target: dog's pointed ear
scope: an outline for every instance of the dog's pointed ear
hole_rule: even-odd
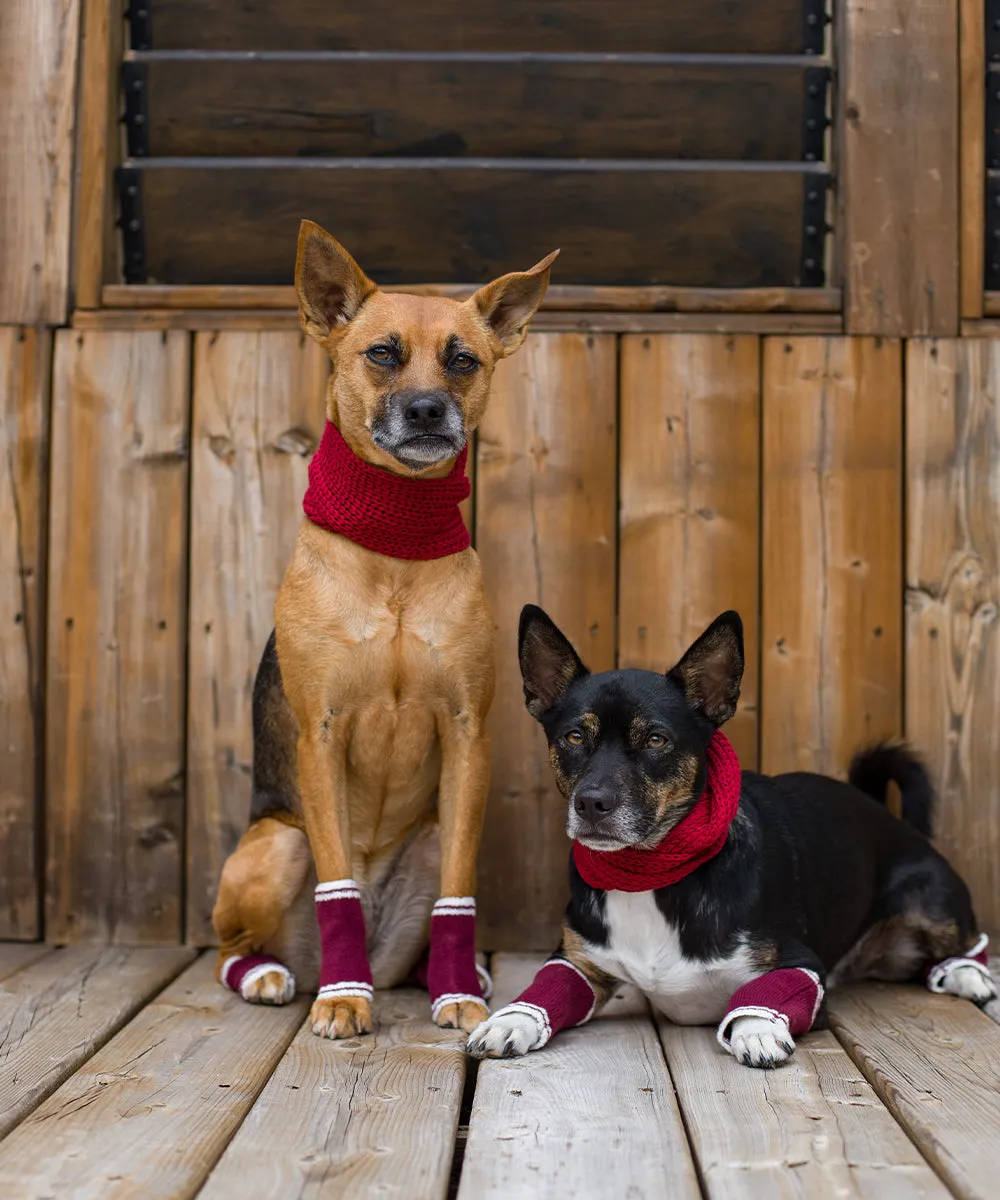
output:
[[[377,288],[342,245],[313,221],[303,220],[300,227],[295,273],[295,283],[299,304],[300,321],[305,332],[318,341],[323,342],[335,326],[345,324],[355,316],[364,302]]]
[[[718,617],[690,647],[668,676],[680,686],[690,706],[701,713],[718,728],[736,713],[744,667],[743,622],[736,611],[727,611]]]
[[[518,636],[519,660],[523,682],[526,707],[532,716],[539,719],[552,708],[574,680],[590,674],[568,640],[540,607],[527,604],[521,611]]]
[[[556,249],[527,271],[510,273],[499,278],[481,288],[466,302],[474,307],[486,322],[500,344],[500,357],[508,356],[518,349],[526,336],[529,323],[542,301],[548,286],[551,266],[560,252]]]

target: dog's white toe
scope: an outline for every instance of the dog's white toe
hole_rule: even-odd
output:
[[[470,1034],[467,1045],[468,1053],[476,1058],[518,1057],[527,1053],[537,1045],[540,1034],[539,1022],[529,1014],[522,1012],[507,1012],[502,1010],[485,1020]]]
[[[727,1047],[741,1065],[767,1069],[774,1068],[787,1060],[795,1050],[795,1043],[782,1021],[761,1016],[741,1016],[734,1020],[728,1032],[729,1040]]]
[[[940,990],[971,1001],[979,1005],[983,1005],[996,998],[997,994],[995,983],[986,970],[977,964],[970,963],[953,966],[942,978]]]

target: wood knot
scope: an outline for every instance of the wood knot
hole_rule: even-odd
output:
[[[280,434],[273,443],[274,449],[280,453],[305,457],[309,455],[315,450],[316,440],[310,432],[300,427],[293,427]]]

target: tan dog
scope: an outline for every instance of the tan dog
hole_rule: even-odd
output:
[[[489,743],[484,724],[494,691],[493,629],[478,558],[472,548],[423,562],[385,556],[305,519],[275,605],[275,629],[255,680],[253,798],[250,827],[224,866],[213,921],[220,940],[219,975],[238,956],[273,954],[295,973],[258,966],[241,988],[246,1000],[283,1004],[299,988],[316,989],[320,948],[310,883],[354,879],[360,888],[374,986],[390,987],[406,979],[426,946],[435,897],[472,897],[489,775]],[[357,458],[399,476],[428,480],[446,477],[486,409],[493,366],[520,346],[547,287],[553,253],[527,272],[505,275],[462,301],[381,292],[337,242],[312,222],[302,222],[295,276],[302,326],[329,353],[333,366],[327,397],[327,414]],[[363,995],[318,997],[310,1015],[317,1035],[347,1037],[372,1029],[371,1006]],[[466,997],[440,1009],[437,1024],[472,1030],[487,1016],[484,1003]]]

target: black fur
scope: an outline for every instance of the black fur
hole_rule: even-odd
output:
[[[927,840],[933,796],[927,774],[909,750],[885,744],[857,757],[850,784],[806,772],[769,777],[744,771],[738,812],[722,851],[678,883],[656,892],[656,905],[678,932],[684,957],[703,960],[730,955],[744,939],[765,971],[784,966],[808,966],[824,978],[873,927],[889,918],[887,941],[899,929],[919,963],[965,953],[979,933],[966,885]],[[568,832],[598,849],[657,843],[689,809],[703,790],[705,748],[714,730],[735,704],[743,662],[741,628],[737,614],[723,614],[684,656],[685,670],[665,674],[630,669],[590,675],[568,642],[541,610],[529,605],[521,616],[520,653],[526,700],[544,728],[557,768],[557,782],[569,802]],[[591,943],[605,944],[604,893],[588,887],[571,864],[568,926]],[[592,822],[578,814],[576,797],[603,789],[617,793],[613,806]],[[894,818],[882,802],[890,778],[901,786],[906,823]],[[649,729],[667,745],[650,749]],[[724,667],[732,673],[728,683],[719,676]]]
[[[848,775],[848,782],[882,804],[886,803],[888,783],[894,782],[900,787],[903,819],[928,839],[932,836],[935,797],[930,779],[924,766],[909,748],[898,743],[883,742],[861,751],[853,758]]]

